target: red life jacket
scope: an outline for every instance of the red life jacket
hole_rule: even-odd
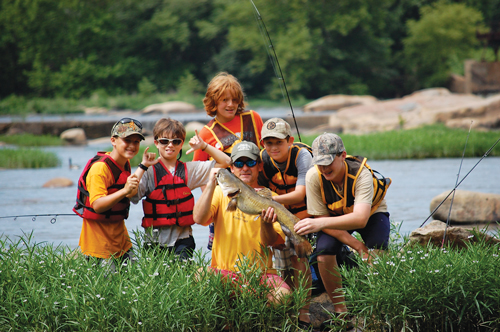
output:
[[[216,118],[211,120],[205,127],[213,136],[219,145],[221,150],[230,156],[233,146],[244,140],[255,143],[260,149],[261,147],[258,137],[261,136],[257,132],[257,126],[254,117],[254,111],[240,113],[240,134],[242,138],[238,138],[232,131],[223,124],[219,122]]]
[[[188,177],[187,170],[185,163],[177,161],[174,176],[170,173],[161,161],[153,166],[154,174],[155,188],[143,201],[143,206],[144,216],[142,222],[142,228],[178,225],[177,226],[185,227],[194,224],[193,216],[194,198],[190,190],[187,186]]]
[[[82,173],[79,179],[76,203],[73,209],[74,212],[83,218],[91,220],[115,222],[123,220],[128,218],[130,203],[129,199],[125,197],[110,209],[101,213],[96,213],[94,209],[91,206],[89,200],[89,194],[86,183],[86,179],[89,171],[92,165],[97,162],[101,162],[105,163],[113,175],[114,180],[114,184],[107,188],[108,195],[113,193],[123,188],[127,180],[131,173],[130,163],[127,161],[124,169],[116,163],[116,161],[104,152],[98,152],[96,156],[89,160]]]

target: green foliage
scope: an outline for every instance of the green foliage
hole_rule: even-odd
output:
[[[441,86],[446,84],[450,74],[450,69],[453,63],[460,63],[472,55],[475,47],[479,44],[475,34],[477,30],[482,28],[481,24],[483,20],[482,13],[475,9],[459,3],[449,4],[442,2],[438,2],[432,5],[425,6],[420,9],[421,17],[419,21],[411,20],[407,21],[408,35],[403,41],[405,46],[404,51],[406,63],[415,80],[413,88]]]
[[[433,158],[446,158],[461,157],[462,155],[468,133],[468,130],[447,128],[443,124],[425,126],[420,128],[406,130],[392,131],[362,135],[357,135],[341,134],[347,153],[354,155],[360,155],[370,159],[410,159]],[[465,157],[480,157],[493,145],[498,138],[499,131],[486,132],[472,131],[470,135],[465,153]],[[311,145],[317,135],[303,137],[304,143]],[[490,152],[489,156],[500,156],[500,147],[498,146]]]
[[[466,249],[459,250],[446,247],[441,249],[433,247],[407,246],[400,250],[393,245],[393,250],[373,260],[373,267],[360,261],[359,269],[343,270],[346,299],[350,312],[365,324],[365,329],[371,331],[387,330],[392,331],[477,331],[495,330],[500,324],[499,314],[500,308],[500,288],[497,280],[500,273],[499,245],[486,244],[484,240],[470,242]]]
[[[0,142],[5,142],[3,143],[19,146],[31,147],[52,146],[59,146],[63,144],[63,141],[59,137],[48,135],[18,134],[20,135],[0,135]]]
[[[118,269],[118,273],[111,272],[108,265],[103,265],[93,260],[86,260],[81,254],[66,247],[31,243],[29,234],[16,241],[0,236],[0,297],[4,300],[0,306],[0,329],[24,330],[105,331],[219,331],[225,328],[229,331],[291,331],[294,327],[294,319],[287,312],[298,312],[298,308],[304,303],[305,294],[293,299],[297,303],[269,306],[266,297],[268,290],[260,281],[258,276],[245,270],[241,274],[241,280],[245,280],[245,285],[229,282],[214,274],[199,273],[198,269],[207,269],[207,261],[201,252],[196,252],[192,261],[179,261],[175,256],[154,250],[144,250],[138,233],[135,249],[138,260]]]
[[[0,149],[0,168],[9,168],[13,169],[30,168],[43,168],[54,167],[58,166],[60,162],[56,154],[52,152],[43,151],[38,149],[23,148],[15,149],[3,148],[5,149]]]
[[[148,97],[152,95],[157,91],[157,87],[152,83],[145,77],[143,77],[141,81],[138,84],[138,88],[139,94],[143,97]]]

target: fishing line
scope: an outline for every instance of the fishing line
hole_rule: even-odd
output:
[[[289,95],[286,84],[279,62],[275,49],[268,31],[263,19],[261,15],[253,1],[254,0],[250,0],[254,8],[255,12],[256,19],[258,23],[259,29],[265,42],[267,36],[268,44],[266,50],[270,59],[273,69],[278,80],[281,91],[284,99],[285,99],[285,92],[286,94],[286,99],[290,107],[299,140],[301,143],[301,138],[298,127],[292,104]]]
[[[451,199],[450,206],[448,214],[445,228],[443,236],[442,243],[441,247],[443,248],[444,246],[447,230],[449,223],[450,218],[453,204],[456,191],[454,191]],[[468,134],[466,140],[461,160],[455,186],[456,186],[459,180],[461,170],[464,158],[467,145],[471,130],[473,121],[471,121],[471,122]]]
[[[32,217],[32,222],[36,221],[37,217],[49,216],[53,216],[50,221],[53,225],[54,224],[57,222],[57,217],[60,216],[79,216],[73,213],[71,214],[56,214],[50,213],[52,214],[33,214],[23,215],[5,216],[1,216],[0,219],[3,219],[12,218],[15,220],[17,220],[17,218],[24,217]]]
[[[478,161],[469,171],[462,179],[461,181],[457,183],[453,189],[448,194],[439,204],[431,213],[420,226],[420,229],[426,223],[446,200],[459,186],[475,168],[493,149],[498,143],[500,141],[500,137],[485,153]]]

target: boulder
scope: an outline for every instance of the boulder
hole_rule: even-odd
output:
[[[84,107],[83,109],[85,114],[91,114],[89,115],[98,114],[106,114],[108,113],[108,109],[103,107]]]
[[[60,134],[60,138],[65,141],[66,144],[73,145],[86,145],[87,143],[87,139],[85,133],[85,131],[81,128],[71,128],[73,129],[68,129],[64,131]]]
[[[366,95],[362,96],[352,95],[328,95],[309,103],[304,106],[303,111],[307,113],[310,112],[317,112],[330,110],[337,110],[346,107],[357,105],[369,105],[373,104],[378,101],[375,97]]]
[[[486,234],[478,232],[472,232],[472,231],[462,227],[457,227],[449,226],[446,231],[446,237],[445,244],[455,248],[466,248],[468,243],[478,242],[482,237],[488,244],[496,244],[500,243],[500,240],[494,238]],[[424,227],[418,228],[412,232],[411,232],[408,245],[420,244],[420,245],[425,246],[429,243],[437,247],[441,247],[445,229],[447,224],[438,220],[434,220]]]
[[[444,88],[435,88],[418,91],[402,98],[376,102],[372,104],[360,105],[342,108],[335,113],[330,115],[329,124],[331,128],[341,127],[339,132],[355,134],[414,128],[424,125],[439,123],[443,123],[447,126],[454,127],[460,126],[468,129],[472,119],[475,127],[485,129],[500,129],[500,94],[485,98],[470,94],[455,94]]]
[[[186,132],[193,132],[196,130],[199,132],[205,125],[205,124],[195,121],[194,121],[187,123],[185,126]],[[189,138],[186,138],[186,140],[189,140]]]
[[[57,177],[47,181],[44,185],[43,183],[43,187],[48,188],[56,188],[69,187],[74,185],[73,181],[67,178],[61,177]]]
[[[198,112],[195,106],[191,104],[185,102],[179,101],[173,101],[171,102],[167,102],[149,105],[142,110],[142,113],[146,114],[155,113],[165,114],[174,113],[187,113]]]
[[[450,215],[450,224],[492,223],[500,220],[500,194],[483,193],[463,190],[456,190]],[[446,222],[448,215],[453,194],[452,193],[433,215],[434,219]],[[430,205],[431,213],[442,202],[449,192],[444,192],[433,198]]]

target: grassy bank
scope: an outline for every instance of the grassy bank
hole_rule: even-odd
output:
[[[256,277],[243,271],[241,277],[247,279],[247,286],[228,284],[219,277],[203,275],[195,279],[196,272],[199,267],[206,268],[207,262],[198,251],[193,261],[186,263],[177,261],[170,255],[154,255],[149,251],[135,250],[139,257],[136,263],[121,268],[119,273],[110,273],[107,267],[98,266],[95,261],[88,261],[68,248],[29,243],[29,236],[14,243],[5,238],[0,238],[0,323],[0,330],[49,331],[216,331],[226,328],[230,331],[293,331],[296,320],[287,313],[297,311],[305,294],[295,294],[295,298],[286,305],[268,306],[265,295],[267,290]],[[138,243],[134,248],[143,248]]]
[[[27,168],[40,168],[57,167],[60,163],[59,159],[55,153],[51,152],[44,151],[37,149],[24,148],[14,149],[10,149],[0,149],[0,168],[18,169]]]
[[[497,331],[500,326],[500,284],[498,280],[500,273],[500,245],[487,245],[481,240],[462,250],[451,249],[447,247],[440,249],[433,247],[406,247],[399,251],[392,250],[387,254],[379,257],[374,263],[373,267],[363,264],[357,269],[343,270],[348,305],[353,315],[365,323],[366,331]]]

